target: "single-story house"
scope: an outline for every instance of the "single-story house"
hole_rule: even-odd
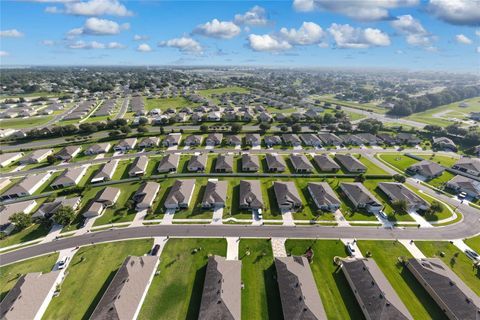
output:
[[[142,148],[149,148],[156,147],[158,146],[160,141],[159,137],[146,137],[139,143],[139,147]]]
[[[267,166],[269,172],[284,172],[286,169],[286,163],[282,156],[281,156],[277,154],[267,153],[265,157],[266,162]]]
[[[362,184],[357,182],[350,183],[340,182],[340,188],[345,195],[350,201],[355,209],[361,209],[365,210],[370,213],[379,212],[383,207],[380,201],[375,198],[366,187]]]
[[[246,145],[255,146],[259,146],[261,143],[261,136],[258,134],[252,134],[250,133],[245,135],[245,143]]]
[[[239,197],[239,209],[251,209],[255,210],[262,209],[264,205],[263,203],[263,199],[261,187],[261,184],[259,180],[240,180]]]
[[[300,134],[300,137],[304,144],[304,145],[308,146],[317,147],[322,147],[322,142],[315,134],[307,133],[303,133],[305,134]]]
[[[7,235],[13,231],[15,227],[9,220],[12,215],[16,213],[30,214],[38,203],[34,200],[29,200],[27,201],[17,202],[0,206],[0,231],[4,232]]]
[[[295,211],[302,208],[302,201],[300,197],[294,182],[292,181],[288,181],[284,182],[274,182],[273,187],[277,203],[280,210],[290,210]]]
[[[430,180],[440,176],[444,172],[445,168],[434,162],[432,162],[428,160],[423,160],[410,166],[406,169],[406,173],[413,175],[418,174]]]
[[[202,208],[211,208],[224,207],[226,202],[227,197],[228,181],[220,181],[208,181],[206,186],[201,204]]]
[[[192,155],[189,160],[187,166],[187,170],[191,172],[202,172],[206,170],[207,161],[208,157],[206,153],[202,153],[198,155]]]
[[[234,160],[233,155],[220,155],[216,158],[215,163],[215,172],[220,173],[228,173],[233,172],[233,162]]]
[[[38,149],[40,150],[35,150],[33,151],[29,154],[20,159],[19,163],[23,165],[30,164],[35,164],[40,163],[46,160],[48,156],[53,154],[53,149]]]
[[[257,155],[252,155],[245,153],[243,153],[241,161],[242,171],[247,172],[256,172],[260,169],[260,165],[259,158]]]
[[[283,143],[286,145],[295,147],[297,146],[301,146],[301,141],[297,134],[283,134],[282,137]]]
[[[1,195],[0,198],[2,200],[12,199],[32,195],[51,177],[52,173],[50,172],[43,173],[32,175],[28,175],[19,182],[10,188]]]
[[[137,143],[137,138],[127,138],[118,142],[116,146],[115,144],[114,150],[118,152],[119,151],[123,152],[134,149]]]
[[[95,202],[91,202],[91,203],[87,209],[86,209],[82,215],[86,218],[90,218],[97,217],[102,215],[106,208],[103,203],[98,202],[94,201]]]
[[[211,133],[207,136],[206,141],[206,145],[209,146],[213,146],[220,145],[222,142],[223,138],[223,134],[219,133]]]
[[[318,210],[334,212],[340,208],[341,202],[333,190],[327,182],[310,182],[307,184],[307,188]]]
[[[470,178],[461,175],[457,175],[446,183],[446,188],[450,189],[457,193],[465,192],[469,196],[475,199],[480,199],[480,181],[474,180]]]
[[[35,219],[38,218],[45,218],[49,219],[62,207],[70,207],[75,211],[80,207],[81,197],[77,196],[78,197],[67,198],[65,196],[61,197],[57,197],[54,201],[42,204],[38,210],[31,217]]]
[[[415,145],[417,145],[422,142],[421,141],[415,134],[409,133],[401,132],[397,134],[395,138],[398,144],[414,146]]]
[[[452,167],[453,169],[470,174],[476,176],[480,176],[480,159],[476,158],[463,157],[455,163]]]
[[[157,170],[159,173],[163,173],[174,172],[177,170],[179,162],[179,155],[175,154],[169,154],[162,158],[162,159],[159,163]]]
[[[340,166],[332,159],[327,155],[326,154],[322,154],[320,155],[315,155],[313,159],[318,168],[323,172],[336,172],[340,170]]]
[[[136,158],[129,169],[129,173],[128,173],[130,177],[140,176],[144,175],[148,165],[148,157],[143,155]]]
[[[329,145],[340,146],[343,142],[341,138],[336,135],[332,133],[327,133],[320,133],[317,135],[323,143],[323,145]]]
[[[202,140],[202,136],[200,135],[189,135],[184,141],[185,146],[198,146],[201,144]]]
[[[282,143],[282,139],[278,136],[264,136],[264,142],[266,146],[267,147],[269,148],[274,146],[277,145],[281,145]]]
[[[367,167],[361,162],[356,158],[349,154],[337,154],[336,153],[335,158],[340,165],[347,171],[351,173],[364,173],[367,171]]]
[[[53,189],[58,189],[65,188],[78,185],[78,184],[84,176],[87,171],[88,167],[81,166],[81,167],[70,168],[66,169],[63,173],[52,182],[50,186]]]
[[[81,147],[79,146],[68,146],[61,149],[56,155],[55,153],[55,158],[60,159],[58,160],[68,161],[72,159],[77,156],[80,152],[81,151]]]
[[[168,147],[175,146],[179,145],[181,138],[181,133],[169,133],[165,138],[162,143],[163,146]]]
[[[90,183],[103,182],[108,181],[112,179],[115,172],[117,168],[119,161],[118,159],[114,159],[102,165],[100,169],[91,180]]]
[[[24,154],[21,152],[16,152],[14,153],[8,153],[0,154],[0,167],[2,168],[8,166],[23,157]]]
[[[453,151],[457,151],[457,147],[455,143],[449,138],[445,137],[433,137],[432,140],[432,146],[438,149],[447,149]]]
[[[165,208],[178,210],[182,208],[188,208],[190,204],[193,193],[195,187],[196,179],[188,179],[186,180],[176,180],[170,189],[170,191],[167,196],[164,204]]]
[[[306,156],[302,154],[293,154],[290,156],[290,160],[294,169],[295,173],[309,173],[313,172],[314,169],[310,162]]]
[[[143,183],[139,189],[137,190],[132,198],[133,201],[135,201],[137,210],[145,210],[151,208],[152,205],[160,189],[160,184],[152,181],[148,181]]]
[[[240,136],[236,135],[228,135],[226,136],[225,137],[225,141],[226,145],[235,146],[241,146],[242,142]]]
[[[109,143],[98,143],[92,145],[83,152],[87,155],[94,155],[103,153],[107,153],[111,148],[111,144]]]
[[[118,188],[112,187],[106,187],[99,193],[95,200],[97,202],[98,202],[102,203],[105,207],[109,207],[114,205],[117,201],[122,191]]]
[[[407,187],[401,183],[389,182],[382,182],[378,184],[378,188],[387,195],[390,202],[399,201],[405,201],[407,206],[407,211],[423,211],[427,210],[430,206],[430,204]]]

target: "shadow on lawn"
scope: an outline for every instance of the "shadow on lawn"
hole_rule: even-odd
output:
[[[264,270],[264,277],[263,275],[264,280],[267,298],[267,302],[268,318],[273,319],[279,320],[283,319],[283,314],[282,310],[279,290],[278,285],[276,278],[276,270],[273,263],[268,269]]]
[[[93,312],[98,303],[107,289],[110,283],[115,275],[117,271],[118,270],[113,270],[109,275],[105,281],[101,288],[95,297],[85,313],[82,318],[82,320],[88,320]]]
[[[332,278],[334,279],[336,286],[346,306],[346,309],[351,319],[363,319],[363,314],[361,309],[357,302],[355,297],[349,285],[345,276],[338,266],[332,274]]]
[[[197,270],[194,282],[187,313],[186,318],[188,320],[194,320],[198,319],[199,311],[201,302],[203,287],[204,282],[206,273],[207,266],[205,265]]]

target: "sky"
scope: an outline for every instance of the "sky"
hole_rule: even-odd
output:
[[[0,0],[0,66],[26,65],[198,65],[301,67],[374,68],[388,68],[418,70],[441,70],[459,72],[480,72],[480,1],[474,0],[295,0],[273,1],[166,1],[141,0],[133,1],[107,0],[27,0],[9,1]]]

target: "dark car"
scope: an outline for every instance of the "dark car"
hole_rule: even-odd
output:
[[[157,255],[160,248],[160,245],[158,244],[156,244],[151,251],[151,255],[153,256]]]

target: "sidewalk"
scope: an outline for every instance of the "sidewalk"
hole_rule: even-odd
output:
[[[418,259],[425,258],[426,258],[425,256],[416,245],[415,243],[410,240],[398,240],[412,255],[413,257]]]
[[[362,258],[364,257],[359,248],[355,239],[348,239],[344,238],[346,239],[341,239],[342,242],[346,245],[350,244],[355,250],[355,252],[352,256],[356,258]]]
[[[213,215],[211,224],[220,225],[224,223],[222,221],[224,208],[222,207],[218,207],[220,208],[215,208],[213,212]]]
[[[228,237],[226,238],[227,242],[227,253],[226,260],[238,260],[239,245],[240,239],[239,237]]]
[[[41,242],[42,243],[50,242],[56,239],[60,234],[63,228],[63,226],[58,224],[54,224],[51,228],[49,232]]]
[[[170,225],[172,224],[175,213],[175,210],[173,209],[167,209],[162,220],[161,224],[164,225]]]
[[[286,238],[272,238],[271,240],[273,255],[275,257],[286,257],[287,255],[285,247]]]

